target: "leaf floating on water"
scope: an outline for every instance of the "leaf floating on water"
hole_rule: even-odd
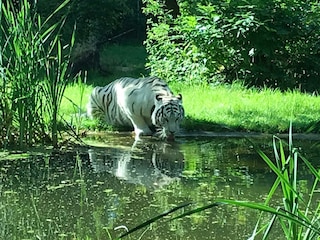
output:
[[[47,190],[55,190],[70,186],[73,186],[73,184],[71,183],[67,184],[60,184],[56,186],[47,186]]]
[[[64,233],[61,233],[57,236],[62,237],[68,237],[68,235]]]
[[[110,193],[114,190],[112,189],[106,189],[102,191],[106,193]]]
[[[114,228],[115,231],[121,229],[125,229],[127,233],[129,230],[126,226],[122,225],[120,226],[118,226]]]
[[[130,198],[128,197],[123,197],[122,200],[124,203],[131,203],[132,202]]]
[[[0,159],[3,160],[19,160],[26,159],[30,157],[30,154],[28,153],[13,153],[5,152],[1,152],[0,155]]]
[[[150,204],[150,207],[160,207],[160,204]]]
[[[17,193],[17,192],[10,190],[6,190],[8,191],[4,191],[4,194],[13,194]]]
[[[174,193],[174,190],[170,189],[166,189],[165,192],[168,193]]]

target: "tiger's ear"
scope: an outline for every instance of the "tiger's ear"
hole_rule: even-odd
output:
[[[179,93],[176,97],[180,100],[182,101],[182,95]]]

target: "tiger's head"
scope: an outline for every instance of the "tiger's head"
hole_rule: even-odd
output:
[[[180,94],[176,96],[160,95],[155,95],[155,107],[152,113],[151,117],[152,123],[156,126],[158,134],[159,134],[160,138],[166,138],[169,140],[173,140],[175,135],[179,130],[181,121],[184,119],[184,109],[182,105],[182,95]]]

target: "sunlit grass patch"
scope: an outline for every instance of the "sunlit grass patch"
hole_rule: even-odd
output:
[[[320,107],[320,98],[295,91],[282,92],[278,90],[265,89],[245,88],[238,83],[230,85],[220,85],[212,87],[208,86],[187,86],[177,83],[172,85],[173,91],[182,93],[184,107],[186,112],[187,118],[193,121],[212,123],[215,130],[217,125],[225,126],[221,129],[229,128],[233,130],[241,130],[263,132],[284,132],[288,130],[290,120],[292,120],[295,131],[306,131],[310,125],[318,121],[318,117],[316,113]],[[203,128],[211,128],[206,123]],[[193,127],[186,123],[188,127]]]
[[[61,114],[66,115],[70,115],[78,113],[85,113],[86,109],[86,105],[88,101],[91,92],[93,88],[93,86],[84,84],[82,86],[77,83],[73,83],[69,85],[68,86],[65,91],[64,97],[62,100],[61,109],[60,107],[61,113]],[[81,87],[84,87],[83,91],[82,93]]]

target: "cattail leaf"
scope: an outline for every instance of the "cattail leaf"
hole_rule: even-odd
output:
[[[272,207],[264,205],[265,204],[254,203],[242,201],[231,200],[227,200],[223,199],[224,200],[216,200],[217,203],[231,204],[233,205],[250,208],[269,213],[276,215],[281,218],[286,219],[292,222],[296,223],[305,227],[310,228],[318,234],[320,234],[320,229],[318,228],[314,225],[310,221],[306,216],[297,215],[287,211],[284,209],[280,208],[276,209]]]
[[[288,177],[285,177],[281,170],[275,166],[273,162],[259,149],[257,151],[258,153],[263,159],[271,169],[277,175],[280,180],[280,182],[284,187],[284,193],[286,197],[288,194],[287,189],[288,191],[288,189],[292,191],[298,196],[301,201],[303,201],[303,200],[299,194],[291,185],[287,178]]]
[[[186,216],[191,215],[196,213],[201,212],[208,209],[222,205],[224,203],[215,202],[214,203],[193,209],[182,214],[171,219],[170,220],[170,221],[173,220],[185,217]]]
[[[131,229],[127,232],[121,235],[119,238],[122,238],[132,233],[149,225],[158,220],[163,218],[168,215],[180,209],[190,205],[193,203],[189,202],[180,205],[169,210],[164,212],[164,213],[157,215],[157,216],[146,221]]]
[[[273,226],[274,226],[275,221],[277,217],[277,215],[273,215],[273,216],[270,221],[265,231],[262,239],[265,240],[267,239],[271,231]]]
[[[43,24],[43,26],[47,24],[53,17],[56,14],[62,10],[60,9],[62,9],[70,2],[72,1],[70,0],[66,0],[60,4],[45,20]]]

